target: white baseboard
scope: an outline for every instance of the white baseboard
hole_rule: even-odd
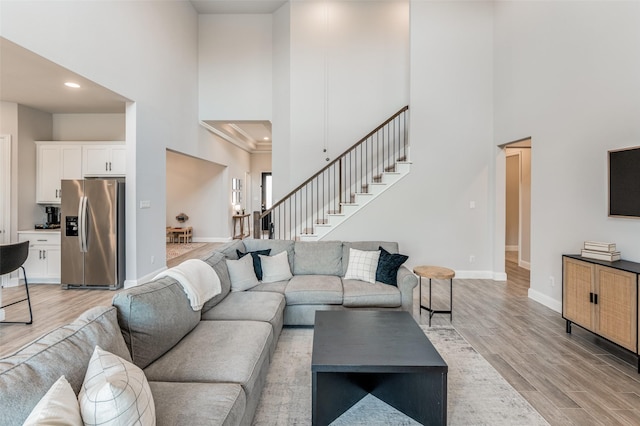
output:
[[[526,261],[521,260],[518,262],[518,266],[525,269],[529,270],[531,269],[530,262],[526,262]]]
[[[150,281],[157,275],[161,272],[167,269],[167,268],[168,267],[164,266],[152,272],[137,279],[131,280],[125,280],[124,284],[124,288],[126,289],[137,286]]]
[[[60,285],[61,283],[60,278],[31,278],[27,276],[30,285],[35,284],[45,284]],[[21,280],[17,277],[11,277],[6,287],[15,287],[22,284]]]
[[[517,253],[518,249],[518,245],[508,245],[506,246],[505,247],[505,251],[509,251],[511,252],[516,251]]]
[[[533,300],[559,313],[563,312],[562,311],[562,303],[546,295],[535,290],[530,288],[528,291],[528,297]]]
[[[493,272],[493,280],[496,281],[507,281],[507,276],[506,272]]]
[[[455,279],[487,279],[494,280],[494,272],[490,271],[463,271],[455,270]]]
[[[496,281],[507,281],[507,276],[505,272],[481,271],[464,271],[456,270],[454,279],[486,279]]]

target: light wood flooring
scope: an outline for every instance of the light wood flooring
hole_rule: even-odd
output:
[[[496,369],[519,392],[553,425],[640,425],[640,377],[636,370],[636,358],[574,326],[572,335],[565,333],[565,323],[559,314],[527,298],[529,272],[507,257],[507,282],[496,282],[489,280],[454,280],[453,325]],[[0,355],[9,353],[51,329],[71,321],[89,306],[109,304],[115,292],[106,290],[62,290],[56,285],[31,285],[35,322],[31,325],[0,325]],[[445,281],[434,284],[434,305],[444,308],[448,301],[448,285]],[[3,304],[23,291],[23,287],[3,289]],[[413,315],[421,324],[428,324],[428,318],[426,310],[419,314],[416,289],[416,302]],[[432,325],[449,325],[449,315],[434,315]],[[203,249],[189,255],[202,258],[208,251]],[[179,263],[187,258],[182,256],[172,261]],[[427,291],[422,291],[425,302]]]
[[[58,285],[30,283],[29,287],[34,318],[32,325],[16,324],[0,324],[0,357],[12,352],[43,334],[53,329],[72,321],[89,307],[103,305],[109,306],[113,297],[119,290],[90,290],[78,289],[62,290]],[[206,258],[213,249],[223,243],[209,243],[204,246],[167,261],[167,267],[172,267],[190,258]],[[12,306],[5,309],[5,320],[16,321],[28,320],[28,310],[26,301]],[[2,305],[8,304],[15,300],[23,298],[25,294],[24,286],[2,288]]]

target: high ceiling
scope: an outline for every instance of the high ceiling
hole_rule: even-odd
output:
[[[128,99],[99,85],[24,48],[0,37],[0,100],[9,102],[13,102],[50,113],[124,113],[126,103]],[[70,88],[64,85],[67,81],[79,84],[80,88]]]
[[[252,13],[272,13],[286,3],[286,0],[227,0],[223,1],[217,0],[190,0],[191,3],[199,14],[229,14]]]
[[[125,102],[130,100],[78,74],[56,64],[0,36],[0,101],[13,102],[53,114],[74,113],[125,113]],[[250,152],[262,152],[271,150],[271,123],[267,121],[226,121],[206,120],[202,124],[211,131],[221,137]],[[199,14],[260,13],[271,13],[287,2],[282,0],[191,0],[193,7]],[[65,81],[79,84],[80,88],[71,88],[64,86]]]

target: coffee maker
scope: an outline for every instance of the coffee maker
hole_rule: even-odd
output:
[[[46,228],[60,228],[59,207],[47,206],[45,209],[47,219],[46,220]]]

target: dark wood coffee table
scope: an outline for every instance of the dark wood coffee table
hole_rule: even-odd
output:
[[[447,378],[448,366],[408,312],[392,311],[317,311],[315,319],[312,359],[312,425],[326,425],[330,423],[369,393],[425,425],[446,425],[447,411]]]

